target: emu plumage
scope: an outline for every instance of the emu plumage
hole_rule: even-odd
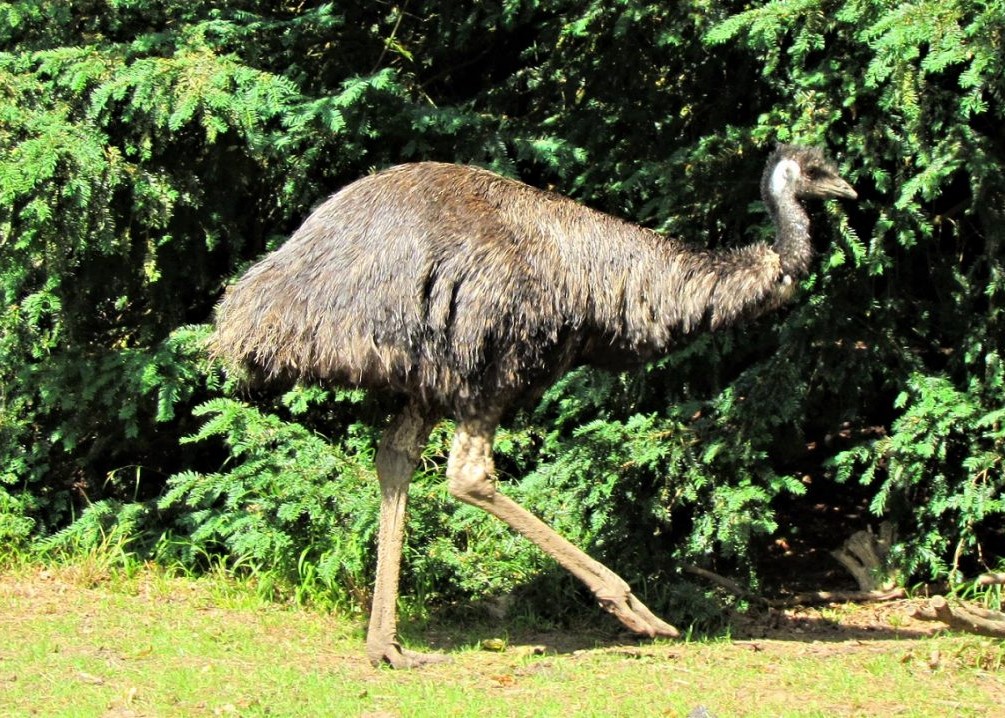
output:
[[[817,149],[781,145],[769,160],[762,179],[762,194],[776,227],[777,241],[726,251],[699,250],[555,195],[477,168],[429,162],[398,166],[352,183],[320,205],[285,244],[252,268],[225,296],[218,308],[212,350],[225,361],[250,367],[259,376],[314,380],[392,392],[406,397],[405,407],[384,432],[376,461],[382,491],[377,578],[367,644],[370,660],[408,667],[431,659],[402,648],[397,640],[395,607],[408,483],[433,424],[448,415],[458,424],[447,468],[450,492],[461,500],[485,509],[528,537],[589,586],[602,606],[633,630],[649,636],[678,634],[641,604],[622,579],[569,543],[537,518],[495,490],[491,457],[494,432],[504,412],[515,404],[533,400],[572,366],[586,363],[612,368],[631,367],[659,355],[697,332],[714,329],[778,306],[793,293],[793,280],[807,271],[812,255],[808,219],[800,197],[856,196]]]

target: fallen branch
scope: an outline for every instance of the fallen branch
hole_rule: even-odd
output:
[[[766,603],[773,608],[788,608],[796,606],[801,606],[840,603],[865,603],[891,601],[906,597],[906,591],[900,587],[884,591],[827,591],[805,592],[783,599],[770,600]]]
[[[684,571],[705,579],[714,584],[724,589],[735,596],[764,605],[769,604],[768,600],[745,589],[733,580],[697,566],[688,564],[683,564],[682,568]]]
[[[826,604],[831,603],[862,603],[894,600],[906,597],[906,591],[901,588],[882,591],[827,591],[805,592],[783,599],[769,599],[746,590],[733,580],[697,566],[686,564],[681,567],[686,572],[704,579],[743,599],[772,608],[789,608],[797,606]]]
[[[913,617],[920,620],[937,621],[944,623],[953,629],[979,635],[1005,639],[1005,614],[977,607],[967,607],[960,604],[952,605],[942,596],[936,596],[930,599],[927,607],[920,607],[913,612]]]

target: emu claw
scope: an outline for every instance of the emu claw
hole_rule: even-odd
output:
[[[384,663],[395,669],[410,669],[420,667],[424,665],[448,662],[450,658],[446,655],[434,653],[423,653],[405,649],[398,642],[393,642],[381,648],[368,650],[369,657],[372,665],[376,667]]]
[[[598,596],[601,607],[616,617],[621,623],[634,632],[652,638],[657,637],[678,638],[680,634],[679,630],[656,616],[640,601],[629,591],[615,598]]]

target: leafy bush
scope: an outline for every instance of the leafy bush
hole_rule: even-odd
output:
[[[160,508],[180,512],[175,530],[186,539],[177,543],[177,559],[187,565],[197,564],[202,557],[223,551],[249,567],[267,568],[294,585],[305,564],[315,566],[314,574],[323,585],[341,584],[352,587],[365,585],[364,570],[368,563],[365,552],[375,533],[375,508],[380,499],[371,470],[356,457],[342,452],[340,448],[294,422],[286,422],[231,399],[217,398],[197,407],[195,415],[209,417],[196,435],[182,439],[183,443],[221,437],[237,465],[229,470],[205,475],[191,470],[172,476],[168,490],[159,501]]]
[[[760,131],[780,126],[791,128],[794,136],[816,135],[856,156],[855,183],[863,196],[856,224],[837,222],[844,244],[832,250],[823,284],[827,303],[816,308],[811,322],[817,342],[830,341],[834,357],[821,359],[817,369],[823,381],[858,398],[845,417],[852,435],[879,427],[880,437],[834,453],[832,464],[840,481],[860,472],[859,480],[871,487],[870,512],[897,519],[901,532],[897,555],[908,576],[955,576],[994,563],[994,554],[1001,551],[1000,518],[1003,481],[996,421],[1001,402],[1001,207],[1005,206],[1005,165],[998,130],[1004,115],[1002,59],[997,49],[1005,5],[998,2],[916,2],[906,3],[864,2],[847,4],[830,16],[824,2],[768,3],[723,22],[708,36],[712,42],[739,40],[760,53],[767,82],[793,98],[759,119]],[[862,268],[851,277],[845,267],[849,257]]]
[[[1003,434],[1001,421],[1005,413],[1000,392],[1003,387],[999,356],[988,355],[990,398],[984,387],[975,387],[973,392],[958,391],[946,377],[912,376],[895,405],[904,412],[893,422],[890,435],[868,445],[859,446],[835,456],[839,481],[856,476],[862,484],[878,484],[869,509],[878,516],[891,516],[901,525],[913,524],[917,539],[898,546],[900,565],[913,573],[923,567],[960,581],[963,557],[978,558],[989,568],[994,566],[993,556],[984,556],[983,544],[994,532],[994,519],[1005,511],[1005,503],[1000,480]],[[992,398],[990,407],[978,400]]]
[[[282,241],[322,197],[376,167],[424,158],[479,163],[706,247],[732,246],[768,237],[771,228],[756,196],[761,164],[775,140],[827,145],[861,194],[856,207],[825,206],[815,224],[822,260],[791,309],[684,347],[644,371],[618,377],[580,369],[500,433],[498,465],[506,489],[642,586],[670,585],[683,561],[755,578],[751,561],[768,539],[800,518],[777,513],[822,501],[870,507],[860,524],[886,517],[899,521],[899,566],[907,578],[969,574],[1001,556],[1002,232],[1005,201],[1001,36],[1005,3],[952,0],[825,2],[526,0],[474,4],[132,0],[51,3],[25,0],[0,4],[0,284],[6,300],[0,323],[0,539],[95,540],[117,522],[144,536],[135,547],[198,564],[210,556],[321,587],[338,602],[364,603],[371,570],[376,495],[370,457],[388,408],[306,386],[289,395],[235,394],[198,350],[225,282]],[[441,479],[450,426],[438,428],[414,487],[405,586],[429,601],[506,593],[548,573],[550,565],[521,540],[445,496]]]

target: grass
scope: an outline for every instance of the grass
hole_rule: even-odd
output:
[[[833,621],[847,619],[856,609],[842,610],[840,618],[795,620],[779,637],[752,640],[639,643],[608,631],[506,635],[498,625],[431,625],[411,638],[414,647],[449,651],[453,661],[410,673],[371,668],[363,656],[363,626],[361,620],[262,602],[252,589],[221,576],[198,579],[173,577],[151,567],[123,570],[80,559],[54,567],[14,564],[0,573],[0,716],[370,716],[685,716],[701,704],[716,716],[993,716],[1005,702],[1002,644],[963,636],[922,636],[905,626],[833,628]],[[482,651],[483,644],[505,643],[505,651]]]

